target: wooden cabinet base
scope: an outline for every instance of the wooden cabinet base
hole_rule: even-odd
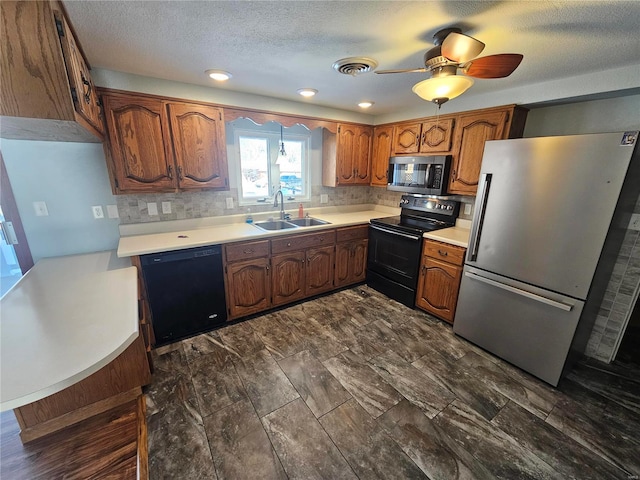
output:
[[[151,382],[151,376],[142,338],[138,337],[125,351],[110,363],[89,377],[57,393],[13,410],[21,429],[20,438],[25,443],[57,431],[132,400],[141,395],[141,387]]]

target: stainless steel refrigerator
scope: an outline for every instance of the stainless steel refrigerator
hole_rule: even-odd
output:
[[[612,133],[490,141],[485,146],[471,232],[453,328],[455,333],[556,387],[563,373],[584,350],[640,191],[640,150],[637,146],[638,132]]]

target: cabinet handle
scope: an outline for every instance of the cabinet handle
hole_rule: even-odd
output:
[[[90,105],[90,98],[92,90],[92,86],[90,81],[87,80],[84,76],[83,72],[81,72],[81,78],[82,82],[87,89],[85,90],[83,95],[86,103]]]
[[[416,138],[416,142],[415,140],[416,146],[416,147],[419,146],[420,142],[421,135],[417,135]]]
[[[424,265],[422,265],[421,270],[421,274],[424,275],[426,270],[426,266]]]
[[[266,271],[268,272],[270,268],[269,265],[266,265]]]
[[[173,179],[173,174],[172,167],[173,166],[169,165],[167,166],[168,176],[171,179]]]
[[[441,256],[446,256],[444,257],[448,256],[448,252],[444,251],[443,251],[439,249],[438,252]]]
[[[324,237],[322,236],[323,237],[319,237],[319,241],[322,242],[324,241]]]
[[[249,254],[254,253],[254,249],[246,249],[242,251],[244,252],[242,253]]]
[[[421,144],[424,145],[426,141],[426,132],[423,132],[421,136]]]
[[[285,245],[288,247],[292,246],[291,245],[291,243],[289,242]]]
[[[178,166],[178,176],[179,180],[183,180],[182,167],[180,166]]]

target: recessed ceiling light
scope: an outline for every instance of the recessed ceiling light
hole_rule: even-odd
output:
[[[297,90],[297,93],[305,97],[311,97],[318,93],[318,90],[310,88],[304,88]]]
[[[374,103],[375,102],[369,101],[363,101],[358,104],[358,106],[364,109],[371,107]]]
[[[211,78],[217,81],[225,81],[231,78],[232,74],[228,72],[221,70],[206,70],[205,73]]]

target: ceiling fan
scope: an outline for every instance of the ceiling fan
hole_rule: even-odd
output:
[[[508,76],[519,66],[524,56],[520,54],[499,54],[476,58],[485,47],[484,43],[470,36],[462,34],[460,28],[447,28],[434,33],[434,47],[427,51],[424,56],[424,68],[396,70],[386,70],[376,71],[377,74],[427,72],[431,73],[431,78],[418,83],[411,89],[423,99],[434,102],[439,106],[449,100],[458,96],[474,84],[472,77],[486,79],[503,78]],[[458,68],[464,75],[457,75]]]

